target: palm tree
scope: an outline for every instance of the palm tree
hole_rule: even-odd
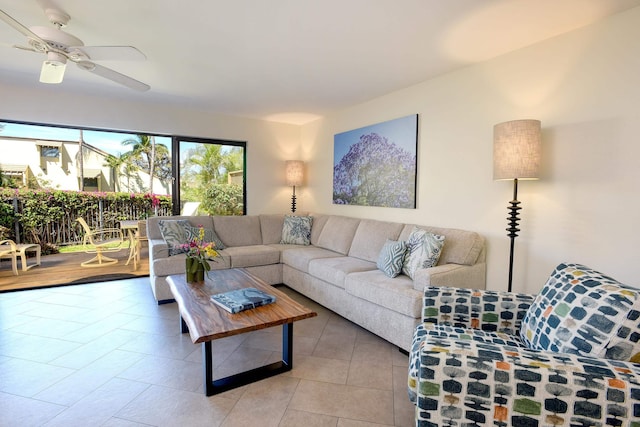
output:
[[[125,165],[128,161],[127,156],[119,153],[116,157],[115,155],[108,154],[105,160],[104,166],[110,167],[112,174],[112,179],[114,191],[121,191],[121,186],[119,176],[123,165]]]
[[[154,136],[141,134],[137,134],[135,138],[128,139],[122,142],[122,146],[131,146],[131,152],[129,156],[131,162],[149,174],[149,192],[153,194],[153,181],[157,174],[156,170],[169,156],[168,150],[163,144],[157,145]]]

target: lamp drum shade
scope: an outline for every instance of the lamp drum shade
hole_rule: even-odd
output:
[[[302,185],[304,173],[304,162],[299,160],[290,160],[286,162],[285,174],[286,176],[286,184],[289,186],[298,186]]]
[[[538,179],[541,154],[541,121],[525,119],[505,122],[494,125],[493,166],[493,180],[528,179]]]

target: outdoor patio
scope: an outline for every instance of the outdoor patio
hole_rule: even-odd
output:
[[[142,246],[140,261],[135,269],[133,262],[126,264],[129,253],[129,249],[123,249],[118,252],[109,253],[108,256],[120,260],[115,264],[103,267],[82,268],[80,263],[93,257],[93,255],[82,252],[47,255],[41,255],[41,266],[36,266],[26,271],[22,271],[22,265],[18,259],[18,276],[13,275],[10,260],[4,260],[0,261],[0,292],[22,289],[30,289],[42,287],[95,282],[128,278],[149,275],[149,262],[147,245]],[[27,259],[28,266],[35,262],[35,257]]]

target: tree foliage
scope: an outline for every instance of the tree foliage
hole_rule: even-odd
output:
[[[243,186],[236,184],[214,184],[208,186],[204,193],[203,201],[201,206],[204,211],[212,215],[243,215]]]
[[[414,207],[415,199],[415,188],[416,158],[414,154],[410,153],[376,133],[360,136],[359,142],[351,145],[349,151],[334,167],[334,188],[333,199],[335,204],[352,204],[359,205],[410,208]]]
[[[181,185],[181,200],[186,201],[198,201],[202,203],[200,207],[201,211],[213,215],[243,215],[243,186],[236,184],[230,185],[228,177],[230,172],[243,169],[243,150],[239,147],[231,147],[215,144],[199,144],[187,151],[184,162],[181,166],[180,187]]]

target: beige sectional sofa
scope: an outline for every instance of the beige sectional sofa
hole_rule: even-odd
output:
[[[285,215],[257,215],[252,216],[233,216],[151,217],[147,222],[150,264],[150,283],[157,302],[170,302],[173,298],[166,281],[167,275],[184,273],[185,254],[170,255],[157,223],[161,220],[174,219],[187,219],[191,225],[214,229],[225,246],[216,262],[210,262],[212,269],[243,268],[270,284],[284,284],[405,350],[410,350],[413,331],[421,318],[422,299],[425,286],[448,286],[485,289],[485,239],[476,232],[456,229],[418,226],[446,238],[437,266],[418,270],[414,280],[403,274],[391,279],[376,267],[376,263],[381,249],[387,240],[407,240],[415,225],[331,215],[314,215],[309,246],[280,244]]]

